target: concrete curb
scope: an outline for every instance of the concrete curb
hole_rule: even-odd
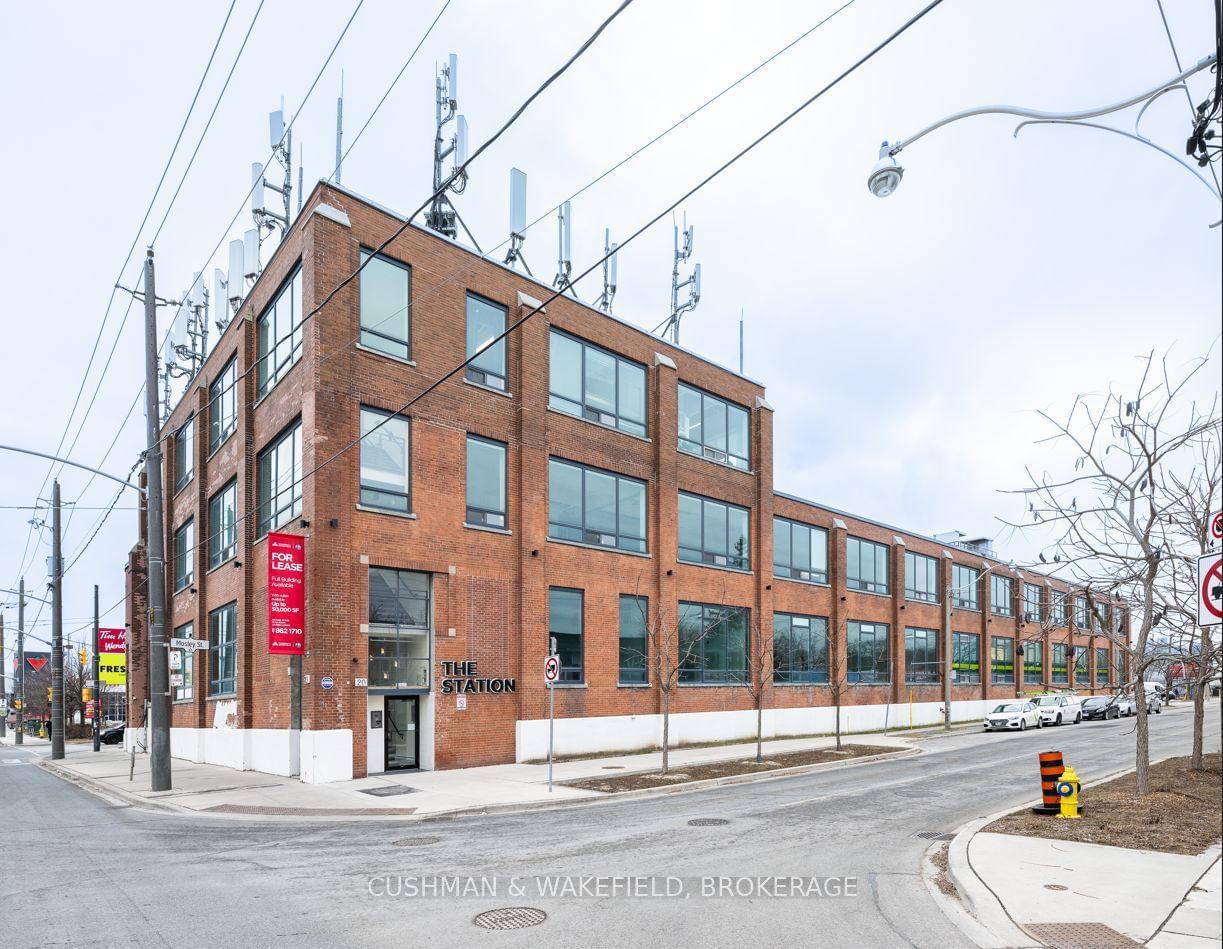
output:
[[[78,773],[45,758],[35,762],[36,766],[58,778],[92,793],[113,805],[125,807],[129,806],[158,813],[177,813],[180,808],[147,799],[135,794]]]

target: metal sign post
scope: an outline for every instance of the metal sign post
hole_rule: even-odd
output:
[[[553,756],[554,734],[554,689],[555,683],[559,676],[559,660],[556,653],[556,637],[550,637],[550,653],[545,661],[544,673],[549,696],[549,731],[548,754],[548,790],[551,794],[553,790]]]

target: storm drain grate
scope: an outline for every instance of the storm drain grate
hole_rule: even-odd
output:
[[[431,836],[419,836],[395,840],[392,845],[405,847],[416,846],[422,846],[432,844],[441,840],[441,837]]]
[[[937,832],[933,831],[918,832],[914,836],[918,838],[930,841],[948,841],[953,840],[955,835],[950,833]]]
[[[1058,923],[1026,924],[1025,928],[1034,936],[1053,949],[1120,949],[1142,945],[1103,923],[1081,922],[1074,923]]]
[[[694,818],[687,822],[689,826],[699,827],[712,826],[721,826],[729,823],[729,819],[719,818]]]
[[[507,907],[487,911],[479,914],[473,918],[474,924],[482,928],[493,930],[513,930],[527,928],[541,924],[547,919],[547,914],[543,910],[529,907]]]
[[[390,785],[371,788],[359,789],[360,793],[364,793],[372,796],[383,797],[396,796],[416,792],[418,789],[400,785]]]

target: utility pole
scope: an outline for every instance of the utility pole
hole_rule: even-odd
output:
[[[10,677],[0,669],[0,698],[7,698],[9,691],[7,684]],[[4,614],[0,612],[0,667],[3,666],[4,656]],[[3,714],[0,714],[0,738],[5,737],[7,728],[7,703],[5,701]]]
[[[158,347],[156,317],[157,300],[155,290],[154,250],[149,246],[146,258],[144,278],[146,381],[145,385],[147,445],[145,460],[147,499],[147,564],[149,600],[150,739],[151,791],[162,791],[171,789],[171,777],[168,688],[168,657],[165,633],[165,575],[160,418],[158,399]]]
[[[93,659],[92,667],[93,719],[93,752],[100,752],[100,714],[102,705],[101,694],[99,642],[99,588],[95,583],[94,590]]]
[[[16,733],[15,744],[22,745],[25,731],[24,724],[25,693],[24,688],[24,607],[25,603],[24,586],[24,578],[21,578],[19,585],[18,614],[18,638],[16,683],[14,700],[17,704],[15,720]]]
[[[52,495],[52,563],[51,568],[52,590],[52,675],[51,760],[63,759],[65,754],[64,664],[63,647],[62,612],[63,597],[62,593],[61,508],[59,481],[54,480]]]
[[[946,584],[945,603],[944,671],[944,729],[950,731],[952,727],[952,694],[953,658],[952,643],[953,639],[952,626],[952,604],[953,588],[950,581]],[[951,561],[944,561],[948,574],[951,574]]]

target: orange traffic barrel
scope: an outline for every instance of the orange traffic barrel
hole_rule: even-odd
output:
[[[1042,804],[1032,808],[1033,812],[1039,814],[1056,814],[1060,812],[1060,805],[1061,799],[1056,789],[1057,781],[1065,770],[1062,753],[1057,751],[1047,751],[1039,754],[1042,795]]]

